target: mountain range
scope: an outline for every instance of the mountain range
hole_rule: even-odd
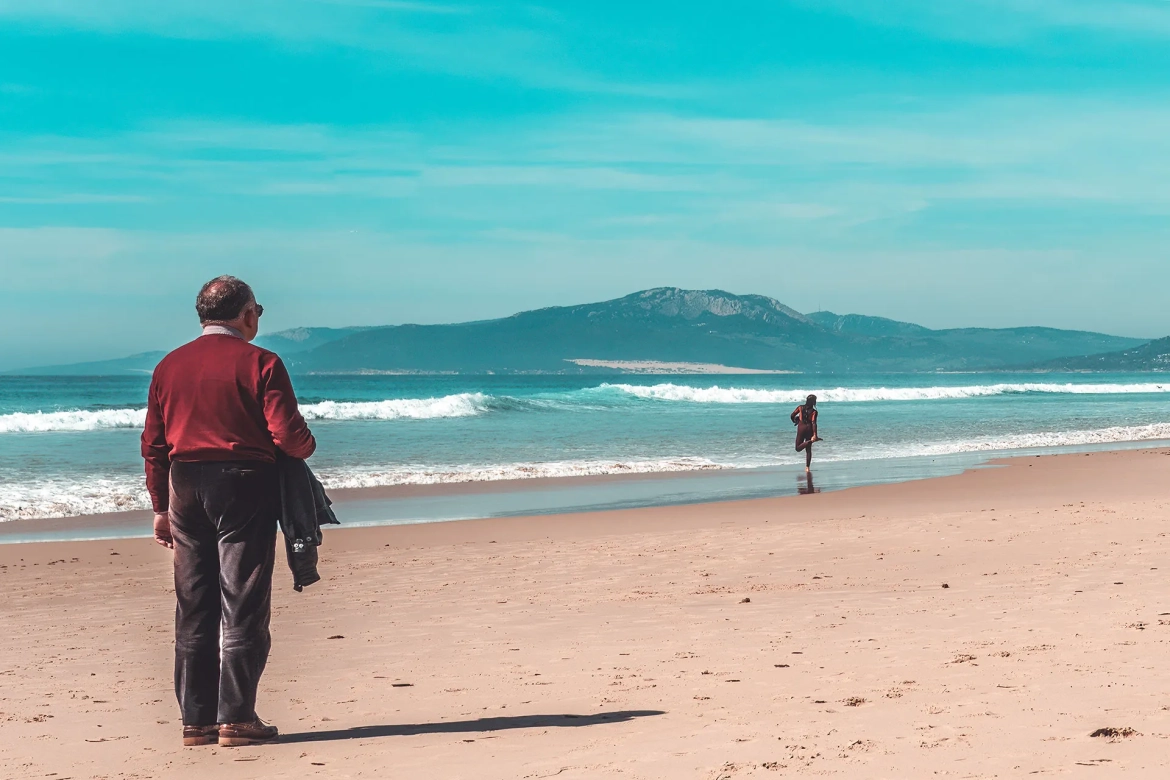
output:
[[[1115,359],[1100,360],[1107,353],[1133,354],[1131,370],[1139,370],[1148,341],[1088,332],[1035,327],[996,329],[975,328],[938,330],[883,318],[823,311],[805,315],[773,299],[757,295],[736,295],[718,290],[700,291],[657,287],[605,302],[522,312],[506,318],[446,325],[407,325],[353,328],[297,328],[259,337],[257,343],[280,354],[293,373],[434,372],[469,373],[619,373],[636,363],[642,370],[659,364],[700,365],[713,372],[721,367],[762,371],[838,372],[985,370],[1031,367],[1114,366]],[[164,352],[149,352],[111,361],[35,368],[13,373],[58,374],[118,374],[150,371]],[[1170,339],[1165,340],[1164,353],[1170,353]]]

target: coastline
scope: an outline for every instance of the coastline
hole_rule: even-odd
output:
[[[899,484],[962,474],[968,470],[1002,465],[1021,458],[1052,457],[1089,452],[1127,452],[1170,446],[1170,442],[1140,441],[999,452],[957,453],[946,455],[847,461],[824,461],[810,481],[799,466],[677,471],[398,485],[332,489],[328,492],[343,523],[336,530],[383,526],[420,525],[511,517],[562,516],[573,517],[612,510],[701,505],[796,496],[809,492],[832,493],[891,483]],[[150,537],[152,517],[150,510],[127,511],[48,518],[28,518],[0,522],[0,546],[44,542],[103,540]]]
[[[1101,769],[1160,777],[1168,767],[1170,671],[1160,661],[1167,635],[1164,561],[1170,554],[1170,498],[1165,494],[1170,448],[1005,459],[959,475],[804,496],[555,516],[502,518],[331,531],[322,550],[322,582],[297,595],[281,562],[274,578],[274,651],[261,689],[261,714],[281,725],[284,743],[254,750],[181,749],[170,686],[172,597],[169,553],[145,539],[0,545],[0,581],[13,608],[0,613],[7,739],[0,743],[0,763],[11,777],[132,775],[161,777],[210,770],[225,778],[375,775],[388,764],[404,775],[480,778],[547,776],[585,780],[604,776],[733,778],[801,775],[885,777],[1091,775]],[[1099,728],[1134,729],[1132,737],[1091,738]]]
[[[327,543],[321,547],[322,555],[392,542],[397,546],[427,546],[490,541],[575,540],[605,535],[651,531],[681,531],[708,527],[711,517],[719,517],[720,528],[757,520],[763,514],[782,515],[785,523],[815,522],[868,509],[870,513],[901,510],[942,513],[967,511],[976,505],[1012,507],[1046,497],[1053,486],[1043,478],[1063,477],[1066,471],[1083,463],[1082,458],[1093,458],[1093,465],[1115,456],[1125,462],[1140,462],[1149,457],[1170,456],[1170,445],[1132,449],[989,458],[957,474],[854,487],[808,495],[792,495],[725,501],[712,501],[555,514],[519,515],[394,524],[339,525],[326,528]],[[131,535],[103,538],[32,541],[0,545],[0,564],[9,564],[34,549],[54,550],[59,545],[77,546],[79,550],[101,545],[117,551],[131,550],[151,538],[145,531]],[[446,495],[446,488],[468,488],[468,482],[448,485],[420,485],[361,488],[338,491],[337,507],[365,500],[399,500],[406,494]],[[596,476],[554,478],[566,486],[574,487],[651,478],[657,475]],[[1097,499],[1102,492],[1130,490],[1135,495],[1151,492],[1142,472],[1102,491],[1087,487]],[[91,522],[111,515],[12,521],[3,525],[60,521],[73,531],[75,522]],[[150,522],[150,512],[113,513],[125,524]],[[536,480],[515,480],[518,487],[527,488]],[[1061,490],[1073,486],[1061,478]],[[487,483],[504,491],[508,485]]]
[[[328,495],[338,509],[344,511],[345,507],[366,502],[388,502],[419,498],[492,495],[521,491],[537,491],[542,489],[599,487],[617,482],[637,482],[684,477],[697,478],[718,472],[709,469],[690,472],[647,473],[621,475],[576,476],[428,484],[419,484],[330,489]],[[57,540],[48,539],[26,542],[14,540],[33,534],[57,535],[84,534],[97,528],[102,535],[85,538],[66,538],[59,541],[79,542],[149,537],[153,514],[149,509],[128,511],[47,518],[18,519],[0,523],[0,544],[48,542]],[[369,526],[344,523],[332,530]],[[454,519],[433,522],[460,522]]]

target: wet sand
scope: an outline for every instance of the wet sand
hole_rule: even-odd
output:
[[[181,748],[171,684],[173,600],[168,552],[146,540],[0,545],[0,581],[6,604],[0,616],[0,777],[181,777],[197,770],[216,777],[655,778],[828,777],[1165,777],[1170,769],[1170,674],[1164,661],[1170,636],[1170,451],[1150,450],[1015,459],[954,477],[786,498],[575,515],[501,519],[330,531],[322,555],[323,582],[298,595],[281,563],[276,575],[273,655],[262,686],[260,710],[286,733],[279,745],[243,749]]]

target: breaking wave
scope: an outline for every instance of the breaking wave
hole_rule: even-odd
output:
[[[24,413],[20,412],[0,415],[0,433],[48,432],[53,431],[87,431],[103,429],[130,428],[143,428],[145,420],[145,409],[110,409],[112,410],[89,411],[79,410],[69,411]]]
[[[665,401],[707,404],[796,404],[803,401],[808,391],[725,387],[699,387],[669,383],[652,385],[606,384],[591,388],[526,397],[499,396],[476,392],[460,393],[440,397],[355,401],[322,400],[300,405],[304,417],[311,421],[384,421],[468,418],[495,412],[603,410],[641,401]],[[1145,383],[1141,384],[1007,383],[967,386],[836,388],[813,390],[822,403],[855,403],[893,401],[927,401],[1030,394],[1105,395],[1170,393],[1170,384]],[[144,427],[145,410],[140,408],[0,413],[0,433],[71,432]]]
[[[0,521],[62,517],[150,509],[151,505],[142,477],[136,474],[112,477],[48,477],[30,481],[0,482]]]
[[[732,464],[721,464],[702,458],[679,457],[647,460],[602,460],[482,465],[367,467],[321,469],[317,474],[326,488],[334,489],[404,485],[422,485],[582,476],[665,473],[733,468]],[[150,502],[141,477],[128,475],[116,477],[56,477],[27,482],[0,483],[0,521],[72,516],[149,509]]]
[[[321,468],[317,474],[328,489],[405,485],[420,485],[536,479],[558,477],[664,473],[796,464],[792,453],[779,457],[771,447],[766,451],[738,453],[734,458],[674,457],[655,459],[604,459],[497,464],[419,465]],[[30,518],[46,518],[149,509],[150,504],[140,475],[106,477],[70,476],[0,482],[0,521]],[[1121,426],[1087,430],[1037,432],[956,439],[881,447],[861,447],[842,453],[825,450],[819,460],[840,462],[905,457],[928,457],[974,453],[1004,453],[1065,447],[1085,447],[1133,442],[1170,441],[1170,422],[1137,426]]]
[[[347,402],[325,401],[301,405],[300,409],[306,420],[381,420],[455,418],[476,416],[491,410],[493,397],[480,393],[463,393],[436,398],[387,400],[368,402]]]
[[[1170,384],[1121,384],[1029,383],[898,388],[837,388],[808,391],[800,390],[776,390],[747,388],[697,387],[669,383],[649,386],[622,384],[608,384],[601,387],[616,389],[641,399],[716,404],[759,404],[802,403],[809,392],[814,392],[820,402],[852,403],[890,401],[922,401],[975,398],[1019,394],[1069,394],[1073,395],[1170,393]]]
[[[1170,423],[1157,423],[1141,426],[1120,426],[1091,430],[1037,432],[993,436],[976,437],[971,439],[939,442],[920,445],[900,454],[925,455],[937,455],[1062,447],[1080,447],[1131,442],[1162,441],[1170,440]]]
[[[384,420],[455,418],[475,416],[492,410],[514,407],[521,403],[517,399],[497,398],[479,393],[463,393],[443,397],[419,399],[401,399],[365,402],[324,401],[300,405],[301,412],[307,420]],[[124,428],[143,428],[146,410],[125,408],[93,411],[81,410],[25,413],[21,412],[0,415],[0,433],[53,432],[69,432]]]
[[[371,468],[353,469],[335,472],[324,471],[320,476],[326,488],[348,488],[401,485],[420,485],[568,477],[664,473],[735,468],[734,464],[722,464],[703,458],[682,457],[676,458],[641,460],[602,460],[460,466]]]

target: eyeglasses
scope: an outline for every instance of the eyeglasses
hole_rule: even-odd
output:
[[[264,307],[256,302],[254,305],[254,309],[258,318],[263,315],[264,311]]]

